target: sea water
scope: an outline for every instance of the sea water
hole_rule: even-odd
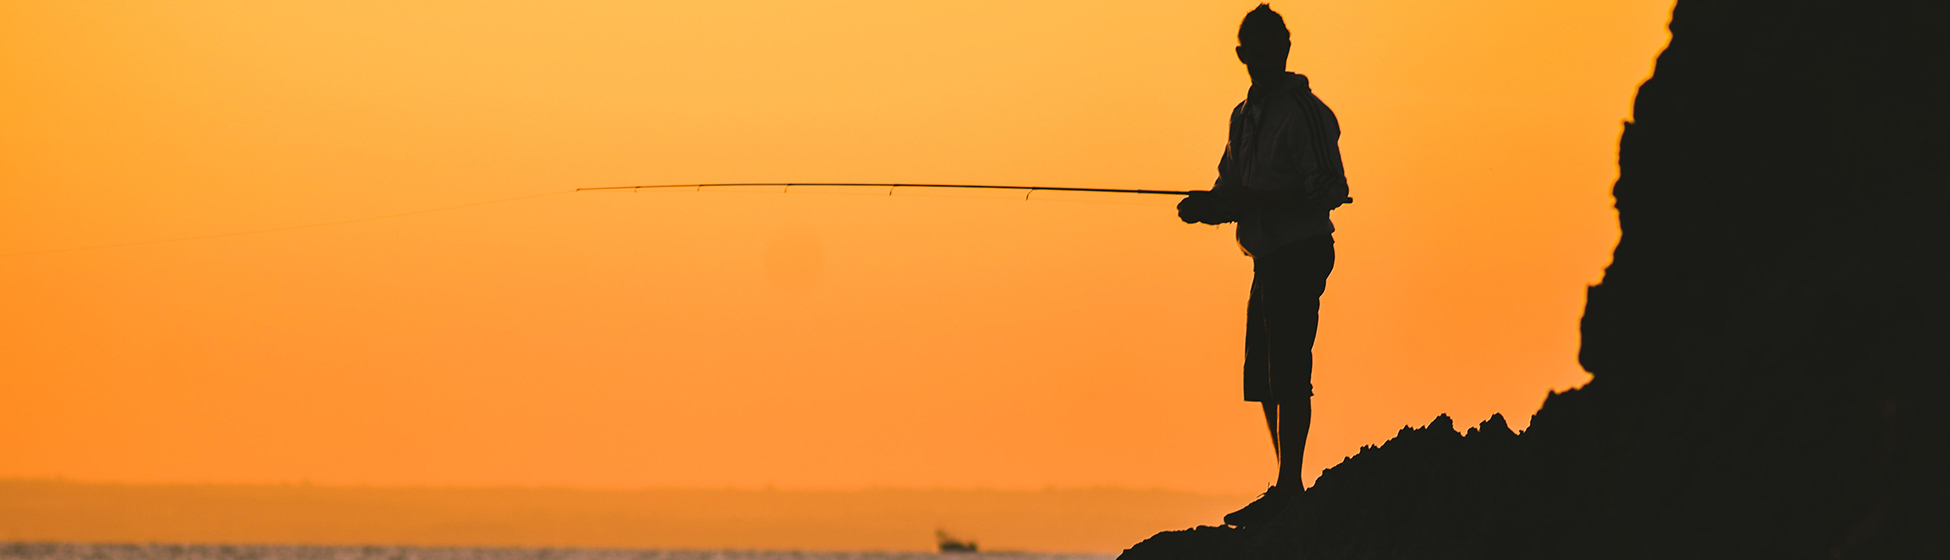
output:
[[[0,559],[9,560],[1110,560],[1115,554],[1063,554],[1022,552],[951,553],[880,551],[771,551],[749,550],[641,550],[619,549],[442,547],[249,545],[26,543],[25,543],[0,544]]]

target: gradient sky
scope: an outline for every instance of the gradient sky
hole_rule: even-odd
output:
[[[93,2],[0,2],[0,285],[0,476],[164,482],[791,488],[1129,486],[1240,494],[1260,490],[1275,473],[1257,405],[1240,401],[1239,365],[1250,267],[1227,228],[1179,224],[1167,198],[930,192],[614,192],[567,194],[320,228],[86,250],[48,251],[337,221],[592,186],[703,181],[908,181],[1192,189],[1210,187],[1230,111],[1249,83],[1232,53],[1237,22],[1254,2]],[[1598,280],[1618,233],[1610,196],[1620,125],[1666,34],[1671,1],[1454,1],[1276,2],[1295,33],[1291,65],[1339,115],[1354,204],[1336,212],[1339,261],[1324,302],[1309,473],[1445,411],[1467,425],[1500,411],[1521,428],[1547,392],[1587,381],[1575,359],[1585,285]]]

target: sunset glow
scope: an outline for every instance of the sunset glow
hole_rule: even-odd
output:
[[[1257,405],[1240,401],[1239,368],[1250,265],[1228,228],[1180,224],[1167,197],[839,189],[573,193],[316,228],[83,250],[69,249],[322,223],[596,186],[703,181],[888,181],[1051,185],[1178,190],[1210,187],[1229,115],[1249,83],[1232,50],[1238,20],[1255,2],[744,2],[473,2],[7,2],[0,7],[0,301],[0,478],[62,477],[86,481],[609,488],[1155,488],[1241,496],[1262,490],[1275,473]],[[1445,412],[1469,426],[1499,412],[1521,429],[1547,393],[1587,381],[1576,360],[1584,287],[1598,279],[1619,233],[1610,198],[1620,124],[1665,39],[1671,1],[1276,2],[1295,34],[1291,65],[1339,115],[1354,204],[1335,211],[1339,259],[1323,305],[1308,473]]]

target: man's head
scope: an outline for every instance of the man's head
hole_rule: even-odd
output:
[[[1249,72],[1256,81],[1277,76],[1284,73],[1290,48],[1290,35],[1283,18],[1266,4],[1262,4],[1246,15],[1238,31],[1239,46],[1235,48],[1239,60],[1247,65]]]

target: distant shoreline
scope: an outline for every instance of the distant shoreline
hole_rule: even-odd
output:
[[[210,545],[480,547],[676,550],[932,551],[934,530],[943,527],[998,549],[1111,554],[1162,528],[1208,524],[1249,496],[1218,496],[1160,490],[1105,488],[1014,490],[881,488],[856,490],[649,489],[631,490],[513,487],[367,487],[300,484],[264,485],[92,483],[56,480],[0,479],[0,542],[112,543],[206,543]]]
[[[814,559],[824,556],[848,559],[900,560],[910,558],[933,558],[941,555],[931,551],[877,550],[654,549],[555,547],[477,547],[467,546],[433,547],[381,545],[233,544],[181,543],[77,543],[55,542],[0,542],[0,560],[49,560],[81,557],[114,560],[163,560],[172,558],[282,560],[297,560],[314,558],[349,559],[396,559],[406,552],[408,558],[422,559],[517,560],[540,558],[556,560],[628,558],[638,560],[769,560],[777,558]],[[996,551],[953,555],[957,558],[1007,558],[1025,560],[1080,560],[1113,558],[1115,553],[1052,553],[1017,551]]]

